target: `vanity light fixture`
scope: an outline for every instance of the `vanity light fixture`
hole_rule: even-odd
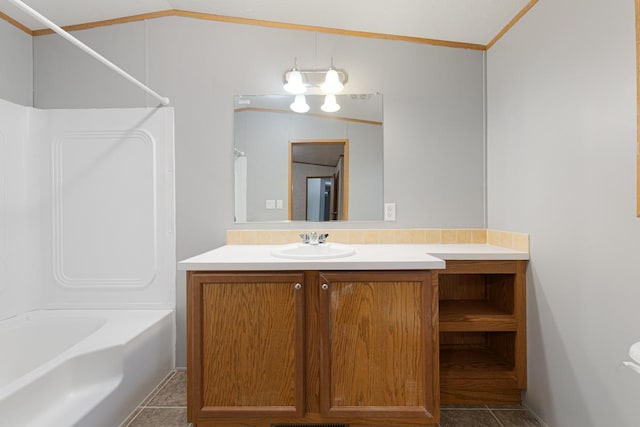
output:
[[[302,94],[305,93],[321,93],[326,94],[325,101],[321,108],[325,112],[335,112],[339,110],[341,105],[337,104],[335,95],[343,90],[345,84],[348,80],[348,76],[346,72],[335,68],[333,64],[333,57],[331,60],[331,66],[327,69],[315,69],[309,70],[299,69],[297,63],[297,58],[295,58],[293,68],[285,72],[283,80],[285,91],[296,95],[294,102],[289,106],[292,110],[299,113],[306,113],[310,108]]]
[[[333,58],[331,59],[331,65],[326,73],[325,80],[321,86],[321,90],[326,94],[335,94],[341,92],[344,88],[344,84],[340,81],[340,77],[337,71],[333,65]]]
[[[291,110],[297,113],[304,113],[308,112],[310,108],[306,101],[306,99],[305,95],[301,94],[297,94],[295,97],[294,102],[290,104],[290,106]]]
[[[335,94],[330,94],[326,95],[324,104],[321,106],[321,110],[325,112],[330,112],[330,113],[339,111],[341,107],[340,106],[336,101],[336,97]]]
[[[309,90],[316,93],[335,94],[343,90],[344,86],[348,80],[348,75],[344,70],[336,69],[333,65],[333,58],[331,61],[331,66],[327,69],[299,69],[297,63],[297,57],[294,61],[294,67],[285,72],[283,79],[284,86],[284,90],[293,94],[299,94],[307,92]]]
[[[303,82],[301,71],[297,67],[297,57],[294,61],[294,66],[291,70],[287,72],[285,76],[285,80],[284,89],[288,92],[294,94],[301,94],[306,92],[306,87]]]

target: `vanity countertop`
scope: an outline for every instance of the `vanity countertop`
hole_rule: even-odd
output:
[[[486,244],[360,244],[351,246],[355,249],[355,254],[350,257],[312,260],[300,260],[277,258],[270,253],[281,245],[227,245],[184,260],[178,263],[178,270],[203,271],[255,271],[312,270],[421,270],[445,269],[445,260],[529,260],[529,253]]]

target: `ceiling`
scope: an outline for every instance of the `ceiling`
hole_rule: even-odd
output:
[[[80,0],[22,0],[27,4],[60,26],[76,25],[168,10],[180,10],[201,13],[309,26],[323,27],[342,30],[385,34],[393,36],[441,40],[486,46],[523,10],[534,4],[536,0],[305,0]],[[0,0],[0,11],[32,31],[45,28],[42,24],[30,17],[6,0]]]
[[[313,143],[301,143],[293,145],[293,162],[311,165],[333,167],[337,166],[340,158],[344,156],[344,145],[339,143],[337,144]]]

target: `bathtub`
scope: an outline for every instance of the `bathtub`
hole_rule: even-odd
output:
[[[2,426],[39,427],[117,427],[173,368],[175,339],[173,310],[41,310],[20,315],[0,322],[0,414]]]

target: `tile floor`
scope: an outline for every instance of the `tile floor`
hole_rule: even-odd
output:
[[[175,371],[166,377],[120,427],[187,427],[186,414],[186,371]]]
[[[169,375],[129,417],[120,427],[185,427],[189,425],[186,420],[186,371],[176,371]],[[450,405],[444,405],[441,409],[441,419],[439,427],[540,427],[544,426],[525,408],[520,406]]]

